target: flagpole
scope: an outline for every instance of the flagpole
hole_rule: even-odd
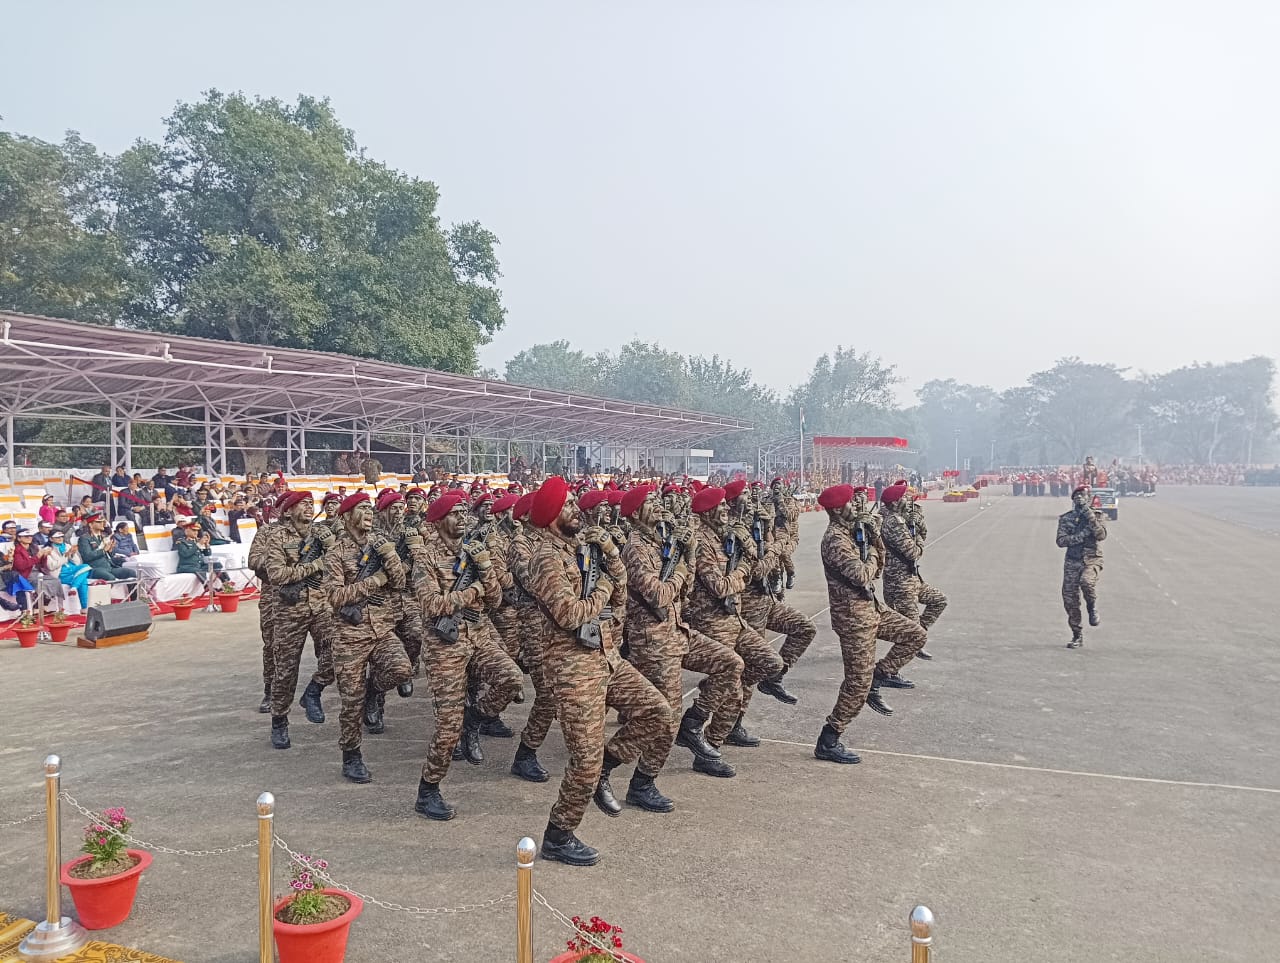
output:
[[[800,416],[799,421],[799,456],[798,460],[799,468],[799,486],[798,491],[804,493],[804,466],[803,462],[804,452],[804,413],[802,405],[799,412]]]

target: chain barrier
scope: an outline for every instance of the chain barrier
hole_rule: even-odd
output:
[[[19,819],[5,822],[0,822],[0,829],[6,829],[16,827],[44,817],[45,812],[37,812]]]
[[[153,852],[170,855],[198,857],[217,856],[230,854],[254,848],[258,845],[256,840],[234,846],[201,851],[171,848],[141,840],[102,823],[101,813],[93,812],[80,804],[64,789],[60,794],[61,798],[82,814],[101,826],[104,830],[142,848]]]
[[[360,892],[348,884],[335,879],[327,873],[314,867],[304,859],[304,855],[293,850],[282,838],[277,835],[273,837],[276,846],[288,854],[291,859],[308,866],[308,870],[311,874],[320,878],[333,888],[351,893],[366,903],[372,904],[387,910],[406,913],[413,916],[457,915],[474,911],[486,910],[505,903],[514,901],[516,893],[510,892],[483,902],[449,907],[427,907],[407,906],[397,903],[384,901]]]
[[[544,908],[559,922],[570,930],[580,939],[591,944],[600,952],[612,959],[621,963],[627,963],[627,959],[611,946],[606,944],[601,937],[580,929],[573,919],[551,905],[536,887],[533,891],[533,900]]]

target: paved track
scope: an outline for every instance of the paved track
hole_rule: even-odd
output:
[[[817,763],[810,752],[842,670],[816,562],[822,515],[804,515],[798,608],[818,615],[819,639],[788,680],[802,702],[788,708],[758,694],[750,722],[768,741],[757,750],[729,750],[740,777],[722,782],[688,773],[688,753],[677,749],[660,784],[680,807],[669,817],[629,810],[613,821],[590,809],[581,834],[606,854],[599,868],[583,871],[538,862],[534,884],[568,914],[602,915],[626,928],[627,945],[650,960],[907,960],[906,912],[922,901],[937,913],[939,960],[1240,960],[1266,958],[1280,887],[1280,737],[1275,572],[1280,570],[1280,491],[1201,489],[1164,490],[1156,499],[1125,499],[1108,541],[1101,589],[1103,625],[1072,653],[1059,597],[1061,552],[1052,545],[1058,500],[990,497],[985,506],[929,504],[932,545],[922,569],[952,600],[929,645],[936,661],[907,668],[917,690],[888,693],[893,719],[864,712],[847,736],[865,758],[856,768]],[[419,907],[456,906],[505,894],[513,888],[512,851],[520,835],[540,836],[556,783],[533,787],[506,775],[512,744],[487,738],[488,763],[478,769],[457,763],[445,788],[460,817],[441,826],[412,817],[410,809],[431,722],[427,699],[389,700],[389,732],[365,739],[373,786],[343,785],[336,741],[336,694],[327,694],[331,723],[314,728],[295,712],[291,752],[269,750],[267,718],[256,713],[256,614],[196,616],[189,629],[164,620],[148,643],[102,652],[0,649],[0,703],[5,709],[0,757],[0,824],[37,809],[42,755],[57,750],[66,758],[66,788],[92,808],[126,804],[143,839],[196,850],[251,840],[254,798],[263,788],[277,792],[279,833],[298,849],[323,853],[341,877],[363,892]],[[255,960],[252,852],[220,857],[157,857],[133,918],[111,938],[193,962]],[[351,963],[513,957],[514,917],[509,904],[497,909],[419,919],[370,907],[352,934]],[[39,915],[41,835],[35,823],[0,830],[0,909]],[[548,959],[566,935],[544,911],[536,915],[539,952]],[[553,771],[563,766],[563,746],[554,732],[543,759]],[[82,820],[66,818],[63,838],[69,855]]]

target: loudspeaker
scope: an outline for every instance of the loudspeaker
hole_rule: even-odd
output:
[[[84,638],[90,641],[138,632],[148,629],[152,622],[150,607],[146,602],[126,602],[104,606],[90,606],[87,611]]]

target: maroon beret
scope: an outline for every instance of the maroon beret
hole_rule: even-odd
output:
[[[561,476],[552,476],[545,481],[535,493],[529,513],[530,521],[539,528],[546,528],[559,515],[567,500],[568,494],[568,485]]]
[[[692,498],[691,509],[694,513],[700,514],[714,509],[725,500],[725,490],[718,487],[707,486],[699,490]]]
[[[425,517],[427,522],[437,522],[441,520],[457,505],[465,500],[465,496],[459,491],[452,491],[444,494],[433,502],[429,508]]]
[[[843,484],[829,487],[822,492],[817,499],[820,506],[829,510],[841,508],[852,500],[855,489],[851,485]]]
[[[741,496],[746,487],[746,483],[745,479],[740,478],[729,482],[723,488],[725,501],[731,502]]]
[[[883,490],[881,497],[882,503],[887,505],[895,503],[903,497],[907,491],[907,486],[904,484],[895,484]]]
[[[646,499],[654,490],[653,486],[643,485],[633,488],[624,494],[621,501],[620,515],[625,518],[629,518],[636,512]]]
[[[534,492],[529,492],[520,496],[513,509],[513,518],[519,520],[527,516],[533,501],[534,496]]]
[[[606,491],[597,489],[592,489],[583,493],[579,498],[579,507],[585,511],[590,511],[608,500]]]
[[[299,491],[295,490],[289,492],[280,499],[276,504],[275,509],[278,513],[282,514],[304,500],[313,501],[313,495],[308,491]]]
[[[376,510],[380,512],[388,508],[392,505],[403,500],[403,496],[397,491],[390,489],[384,489],[378,496],[376,503]]]
[[[511,493],[506,493],[495,499],[491,509],[493,514],[500,514],[514,507],[519,500],[519,496]]]
[[[358,505],[362,503],[371,501],[369,497],[365,492],[355,492],[342,500],[339,509],[339,516],[348,513]]]

